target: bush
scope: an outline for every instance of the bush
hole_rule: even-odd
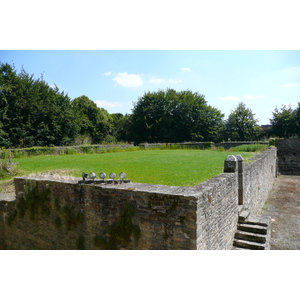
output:
[[[230,151],[234,151],[249,152],[260,152],[265,150],[268,149],[269,146],[265,144],[252,144],[248,145],[242,145],[235,147],[231,148]]]
[[[67,148],[66,150],[66,154],[70,155],[75,154],[79,153],[75,150],[77,149],[71,148]]]
[[[20,172],[15,163],[9,162],[11,161],[6,159],[4,160],[0,160],[0,179],[3,179],[15,176],[19,174]]]

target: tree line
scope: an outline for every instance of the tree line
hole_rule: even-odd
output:
[[[240,141],[251,140],[257,140],[274,136],[288,138],[294,136],[300,136],[300,102],[296,109],[284,106],[280,109],[276,108],[270,121],[272,126],[267,130],[262,129],[257,120],[254,113],[242,102],[233,110],[225,121],[223,113],[218,109],[208,105],[204,95],[189,90],[177,92],[173,89],[161,90],[154,92],[147,92],[135,102],[131,114],[109,114],[104,108],[100,108],[90,99],[85,94],[72,100],[65,92],[60,92],[58,86],[50,87],[43,78],[35,79],[23,69],[18,74],[13,65],[0,63],[0,147],[12,148],[38,146],[61,146],[87,143],[98,144],[102,143],[131,142],[137,144],[143,142],[166,142],[207,141],[218,142],[224,140]]]

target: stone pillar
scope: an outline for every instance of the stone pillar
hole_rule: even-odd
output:
[[[244,159],[241,155],[237,155],[234,157],[236,157],[238,164],[238,203],[239,205],[243,205],[244,197],[244,191],[243,187],[244,183]]]
[[[234,155],[231,155],[227,156],[227,157],[224,162],[224,173],[233,173],[237,171],[237,159]]]

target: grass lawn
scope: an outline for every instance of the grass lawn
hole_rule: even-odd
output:
[[[108,175],[112,172],[117,174],[117,180],[120,172],[126,172],[126,178],[133,182],[179,186],[192,186],[200,183],[223,172],[224,161],[227,156],[233,154],[241,154],[245,159],[255,155],[255,153],[243,152],[224,152],[205,150],[144,150],[146,151],[123,152],[96,154],[53,155],[21,158],[12,160],[19,163],[19,168],[25,172],[25,174],[43,172],[54,170],[69,169],[72,176],[81,177],[82,172],[95,172],[99,180],[99,172],[104,172]]]

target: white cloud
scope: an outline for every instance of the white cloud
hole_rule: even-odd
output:
[[[184,67],[180,69],[183,70],[181,71],[187,72],[191,71],[191,69],[186,67]]]
[[[107,72],[102,75],[109,76],[113,73],[111,72]]]
[[[300,84],[296,83],[287,83],[289,84],[284,84],[283,87],[292,87],[299,86]]]
[[[134,88],[142,86],[144,82],[140,74],[129,74],[126,72],[123,73],[118,73],[113,79],[116,83],[124,87],[134,87]]]
[[[95,102],[97,106],[101,108],[101,107],[105,108],[106,107],[111,108],[118,107],[122,107],[123,105],[119,102],[111,102],[104,100],[97,100],[93,101]]]
[[[251,100],[260,99],[266,97],[263,95],[259,95],[255,96],[249,95],[247,95],[243,97],[247,100]]]
[[[241,100],[240,97],[234,96],[228,96],[224,97],[219,97],[218,99],[225,101],[240,101]]]

